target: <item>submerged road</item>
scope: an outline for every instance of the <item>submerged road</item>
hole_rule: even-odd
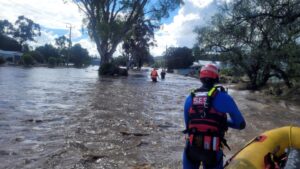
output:
[[[166,79],[157,83],[151,83],[148,71],[133,72],[127,77],[116,78],[98,77],[96,66],[85,69],[58,69],[38,68],[26,69],[11,67],[0,67],[0,168],[96,168],[171,168],[181,168],[181,159],[184,143],[184,135],[180,133],[184,129],[183,116],[183,105],[186,97],[191,90],[200,86],[199,80],[187,77],[167,73]],[[258,134],[266,130],[292,124],[300,124],[300,107],[284,101],[274,101],[270,98],[257,94],[229,89],[229,93],[235,99],[247,122],[247,127],[244,131],[230,130],[227,135],[229,145],[233,150],[229,153],[226,149],[227,158],[239,149],[249,140]]]

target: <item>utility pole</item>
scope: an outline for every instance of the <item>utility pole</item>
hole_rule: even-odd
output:
[[[71,52],[71,50],[70,52],[72,45],[72,40],[71,39],[72,35],[71,37],[72,33],[72,28],[73,28],[75,27],[71,25],[73,24],[68,23],[67,22],[66,27],[69,28],[69,47],[67,59],[67,68],[69,64],[69,60]]]
[[[164,69],[166,69],[166,61],[167,49],[168,47],[166,43],[166,51],[164,57]]]

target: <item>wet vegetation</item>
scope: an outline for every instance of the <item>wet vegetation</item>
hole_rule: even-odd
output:
[[[250,81],[248,85],[248,89],[257,89],[265,85],[271,77],[276,77],[283,80],[288,87],[292,87],[292,80],[295,76],[299,76],[299,59],[300,52],[299,48],[300,24],[300,4],[298,0],[286,1],[276,1],[270,0],[266,1],[256,0],[238,0],[222,6],[222,10],[212,18],[210,26],[196,29],[198,36],[198,44],[201,51],[208,53],[213,53],[219,55],[219,58],[231,64],[235,70],[241,71],[248,76]]]
[[[0,20],[0,50],[17,51],[21,52],[24,54],[20,60],[16,64],[28,66],[39,65],[47,65],[51,67],[60,66],[65,66],[71,63],[76,67],[82,67],[86,66],[90,64],[91,57],[86,49],[82,48],[80,44],[76,44],[73,46],[67,46],[71,44],[69,39],[64,36],[59,37],[55,39],[56,43],[56,47],[50,44],[46,44],[38,47],[33,50],[31,48],[27,43],[31,41],[35,41],[35,37],[42,35],[40,31],[41,30],[40,25],[29,19],[24,16],[19,16],[14,25],[7,20]],[[5,63],[5,59],[0,63],[1,64]],[[1,57],[2,61],[4,59]]]
[[[187,67],[191,66],[194,60],[192,53],[192,50],[186,47],[180,48],[181,47],[175,48],[174,48],[170,47],[172,48],[168,48],[165,55],[166,65],[167,69],[173,70],[174,69],[189,68]]]

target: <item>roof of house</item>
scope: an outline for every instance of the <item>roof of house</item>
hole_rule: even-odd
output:
[[[218,67],[220,67],[221,63],[220,61],[216,61],[204,60],[199,60],[195,62],[192,63],[194,64],[190,67],[201,67],[208,64],[214,64]]]
[[[20,56],[24,54],[22,52],[14,51],[10,51],[0,50],[0,56],[7,58],[7,57]]]

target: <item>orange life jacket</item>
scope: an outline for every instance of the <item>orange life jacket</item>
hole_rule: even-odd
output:
[[[151,78],[155,78],[159,75],[158,74],[156,70],[152,70],[151,74]]]

